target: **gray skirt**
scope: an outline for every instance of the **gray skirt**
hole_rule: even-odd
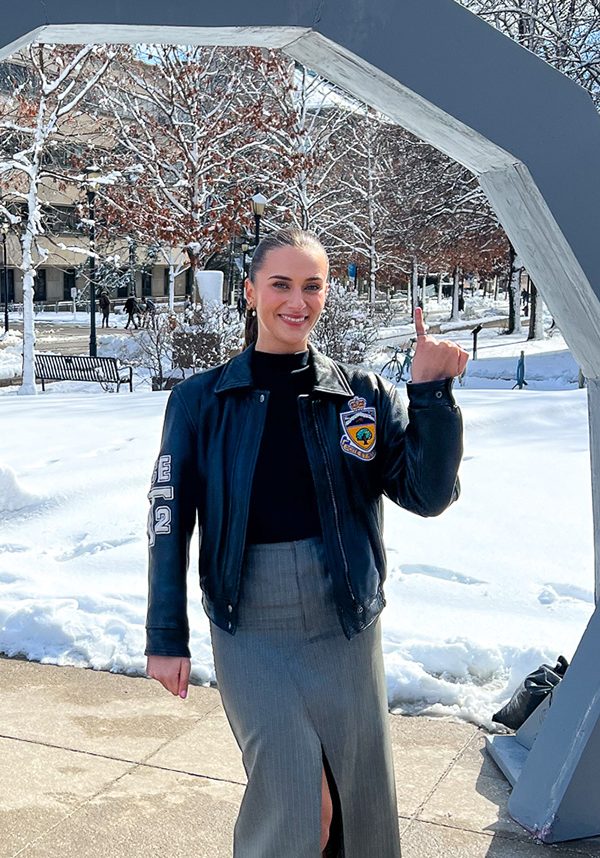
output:
[[[322,540],[313,538],[300,541],[249,546],[246,551],[241,587],[238,628],[233,636],[210,622],[216,677],[225,713],[241,751],[248,781],[235,825],[233,858],[320,858],[322,771],[325,767],[335,810],[327,854],[339,858],[397,858],[401,855],[396,794],[379,619],[349,641],[343,632],[333,599],[331,581],[324,567]]]

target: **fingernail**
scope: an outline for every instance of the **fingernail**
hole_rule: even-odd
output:
[[[185,698],[187,695],[187,690],[183,690],[181,693],[180,697]]]

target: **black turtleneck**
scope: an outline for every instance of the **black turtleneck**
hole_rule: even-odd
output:
[[[253,481],[246,540],[248,544],[293,541],[321,534],[315,490],[301,430],[297,398],[301,394],[309,394],[313,387],[314,379],[308,351],[291,354],[276,354],[252,350],[252,370],[253,382],[256,389],[269,391],[268,409]]]

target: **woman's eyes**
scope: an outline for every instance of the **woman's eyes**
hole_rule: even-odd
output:
[[[315,284],[307,284],[304,288],[308,291],[314,292],[320,290],[321,288],[320,284],[313,283]],[[289,289],[289,284],[284,282],[275,282],[271,285],[278,289]]]

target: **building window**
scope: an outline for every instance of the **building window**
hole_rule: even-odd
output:
[[[37,269],[34,281],[34,302],[46,302],[47,296],[46,269],[42,268]]]
[[[71,289],[76,287],[76,273],[74,268],[63,270],[63,299],[67,301],[73,301]]]
[[[152,276],[151,272],[146,271],[142,271],[141,276],[141,280],[142,296],[152,296]]]
[[[81,233],[81,219],[75,206],[57,205],[51,206],[44,206],[43,213],[47,231],[56,235],[73,234]]]
[[[164,285],[163,292],[164,296],[169,297],[170,273],[170,269],[165,267],[164,272]]]
[[[15,298],[14,293],[14,269],[8,268],[0,270],[0,299],[3,306],[6,300],[10,303],[14,303]],[[6,275],[6,282],[8,286],[8,295],[6,295],[5,288],[5,273]]]

